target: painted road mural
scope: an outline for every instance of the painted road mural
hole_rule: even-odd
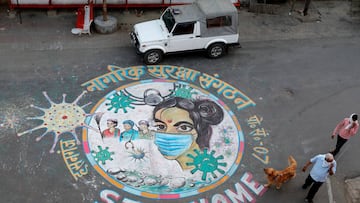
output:
[[[46,92],[42,92],[51,107],[30,106],[42,112],[37,116],[27,118],[31,120],[40,120],[41,124],[17,134],[19,136],[36,136],[35,140],[40,143],[44,136],[53,136],[53,142],[49,144],[49,153],[61,156],[75,182],[87,176],[95,175],[100,177],[111,184],[112,188],[100,188],[97,197],[93,202],[139,202],[155,200],[175,200],[192,197],[193,202],[256,202],[256,198],[263,195],[267,189],[254,179],[251,172],[238,169],[242,162],[246,145],[251,142],[251,159],[264,165],[269,163],[269,149],[263,144],[269,134],[262,126],[263,119],[257,115],[240,114],[246,109],[255,107],[255,103],[240,90],[221,80],[218,75],[210,75],[188,68],[168,65],[121,67],[110,65],[104,74],[83,82],[79,88],[84,90],[74,101],[68,101],[64,92],[60,102],[58,98],[50,98]],[[222,192],[203,198],[201,194],[210,191],[227,182],[236,173],[242,173],[241,178]],[[82,101],[85,94],[91,94],[99,91],[104,95],[93,101]],[[239,120],[243,120],[250,132],[244,132]],[[12,127],[3,119],[2,126]],[[80,134],[75,131],[78,127],[82,129]],[[90,112],[84,111],[85,107],[90,107]],[[39,129],[43,129],[43,134],[37,134]],[[130,199],[127,194],[138,197]],[[71,137],[62,135],[71,133]]]

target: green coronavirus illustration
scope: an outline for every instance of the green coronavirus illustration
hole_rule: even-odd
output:
[[[110,103],[106,103],[107,106],[111,106],[106,110],[110,111],[113,109],[115,109],[114,113],[118,113],[119,109],[122,109],[124,113],[128,113],[127,108],[135,109],[133,108],[136,108],[130,105],[135,101],[121,92],[117,93],[119,92],[115,93],[110,97],[107,98],[107,100],[110,100]]]
[[[100,162],[101,162],[104,166],[107,160],[112,160],[114,159],[110,156],[114,154],[114,152],[109,152],[108,150],[109,148],[107,147],[104,149],[103,150],[101,146],[98,146],[99,151],[97,152],[93,150],[91,152],[95,160],[95,161]]]
[[[226,173],[225,172],[225,171],[219,168],[220,166],[225,167],[228,165],[225,163],[220,163],[219,160],[224,159],[224,155],[217,156],[219,157],[214,157],[215,152],[213,149],[208,155],[206,147],[202,152],[198,150],[194,150],[195,154],[196,152],[196,157],[191,154],[186,155],[194,160],[192,161],[194,162],[186,163],[186,165],[190,166],[194,166],[195,168],[190,171],[193,174],[197,172],[197,171],[201,171],[202,173],[202,180],[206,180],[206,178],[209,172],[211,174],[213,178],[217,178],[217,175],[215,174],[215,170],[222,174]]]
[[[193,88],[191,87],[189,87],[185,85],[178,84],[178,86],[177,84],[174,90],[168,90],[171,91],[173,95],[172,96],[185,98],[190,99],[191,99],[194,94],[198,94],[195,92],[193,92]]]

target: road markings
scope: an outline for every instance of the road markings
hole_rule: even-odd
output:
[[[333,197],[332,189],[331,184],[330,178],[328,178],[326,179],[327,189],[328,191],[329,203],[335,203]]]

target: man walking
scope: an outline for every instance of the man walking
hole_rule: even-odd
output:
[[[310,173],[306,179],[304,184],[302,186],[303,189],[305,189],[312,185],[305,199],[306,202],[313,203],[313,199],[320,187],[326,180],[328,176],[328,174],[331,175],[335,174],[336,170],[336,161],[335,161],[333,156],[330,152],[326,154],[319,154],[309,160],[305,165],[302,170],[304,173],[309,165],[314,164],[312,169],[311,169]]]
[[[304,8],[302,12],[302,13],[303,16],[307,16],[308,14],[309,4],[310,6],[311,0],[305,0],[305,3]]]
[[[339,152],[341,147],[347,142],[349,138],[353,136],[357,133],[359,126],[358,119],[358,115],[353,113],[354,114],[351,114],[349,118],[345,118],[340,122],[338,123],[333,132],[331,136],[331,137],[333,140],[336,134],[337,136],[337,141],[336,146],[334,150],[329,153],[332,153],[335,157],[338,152]]]

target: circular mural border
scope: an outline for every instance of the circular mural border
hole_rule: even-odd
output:
[[[157,82],[164,82],[180,84],[189,86],[196,89],[206,95],[211,99],[220,105],[226,111],[233,121],[237,129],[236,129],[239,140],[238,141],[238,145],[239,149],[237,153],[236,158],[232,165],[221,178],[212,184],[196,189],[188,191],[183,191],[180,193],[154,193],[142,191],[138,190],[119,181],[113,176],[104,171],[99,165],[92,155],[88,140],[88,129],[84,128],[82,132],[83,146],[84,151],[87,158],[91,166],[105,179],[113,185],[118,188],[135,195],[147,198],[156,199],[174,199],[187,197],[199,194],[213,189],[220,185],[230,178],[236,171],[242,159],[244,151],[244,135],[241,128],[240,124],[234,113],[230,109],[223,101],[209,92],[195,85],[180,81],[175,80],[161,79],[147,79],[123,85],[111,91],[97,102],[97,104],[91,109],[90,114],[93,114],[106,99],[109,96],[116,92],[135,85]],[[86,125],[90,123],[92,118],[88,117],[85,121]]]

